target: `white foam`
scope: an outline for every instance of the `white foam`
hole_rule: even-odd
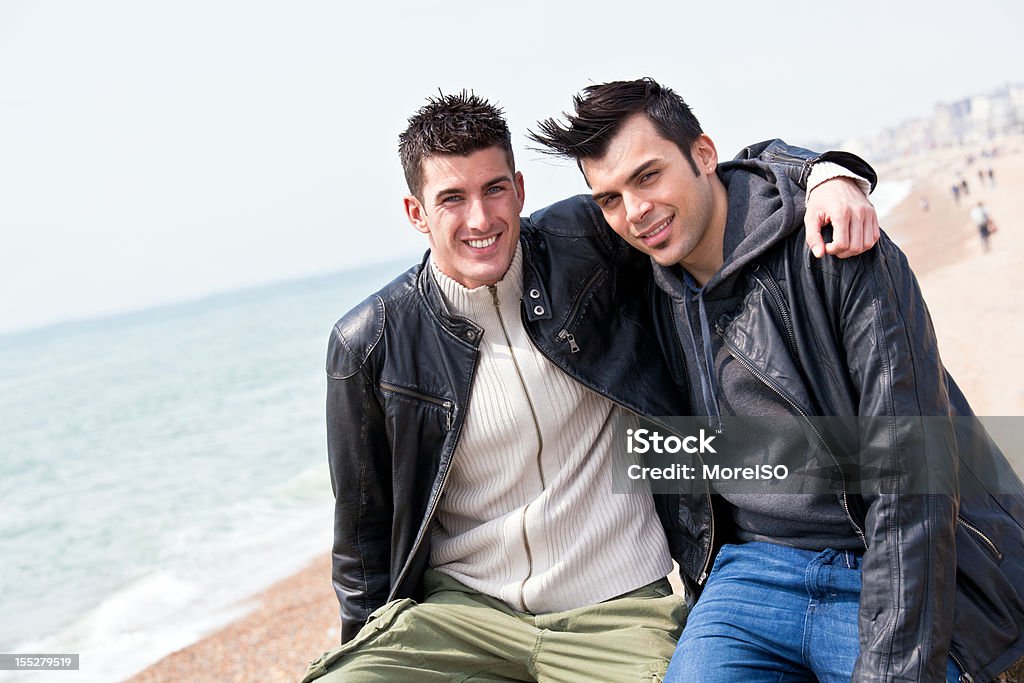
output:
[[[273,583],[299,570],[315,557],[329,550],[331,522],[330,490],[323,468],[299,474],[279,487],[271,498],[231,507],[226,519],[208,520],[202,526],[177,529],[167,541],[182,544],[169,563],[114,593],[69,627],[42,639],[20,644],[15,652],[80,652],[80,672],[61,672],[61,680],[76,683],[107,682],[126,678],[172,652],[192,644],[205,635],[249,612],[254,605],[252,597]],[[313,501],[301,492],[312,488],[324,493]]]
[[[908,179],[895,181],[879,181],[870,198],[875,207],[880,222],[884,223],[888,216],[909,194],[913,187],[913,181]]]

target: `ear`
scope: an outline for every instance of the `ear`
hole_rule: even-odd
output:
[[[419,199],[412,195],[408,195],[404,197],[403,202],[406,215],[411,225],[418,231],[424,234],[429,234],[430,230],[425,209]]]
[[[525,190],[524,179],[522,173],[517,171],[514,176],[514,184],[519,202],[520,213],[525,203]]]
[[[718,160],[717,150],[714,143],[710,137],[706,134],[702,134],[693,142],[692,155],[695,163],[702,173],[709,174],[716,172]]]

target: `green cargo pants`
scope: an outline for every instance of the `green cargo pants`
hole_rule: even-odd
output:
[[[421,604],[408,599],[392,601],[376,611],[353,639],[310,663],[303,682],[326,683],[376,681],[391,683],[445,681],[529,681],[578,683],[582,681],[661,681],[685,621],[686,609],[683,599],[673,594],[665,579],[599,604],[560,612],[538,615],[514,611],[500,601],[477,592],[442,573],[428,570],[424,577],[425,599]]]

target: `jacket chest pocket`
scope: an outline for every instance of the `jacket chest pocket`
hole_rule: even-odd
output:
[[[556,341],[569,344],[570,352],[574,354],[580,351],[579,341],[573,334],[576,328],[586,311],[596,289],[607,273],[606,269],[598,264],[590,273],[572,299],[572,303],[566,315],[559,326],[559,330],[555,336]]]
[[[963,517],[958,515],[957,520],[958,527],[962,530],[976,543],[998,564],[1002,562],[1003,554],[990,536],[980,529],[980,528]]]
[[[427,429],[428,424],[436,421],[445,432],[452,430],[455,405],[453,401],[414,389],[382,380],[378,385],[385,397],[386,417],[397,431],[391,433],[399,434],[404,432],[399,430],[413,428],[415,433]],[[420,428],[416,430],[416,423],[421,424]]]

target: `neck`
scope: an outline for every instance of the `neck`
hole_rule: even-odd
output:
[[[726,190],[718,176],[713,174],[710,183],[710,190],[712,197],[708,227],[698,244],[679,264],[703,287],[724,264],[724,241],[728,204]]]

